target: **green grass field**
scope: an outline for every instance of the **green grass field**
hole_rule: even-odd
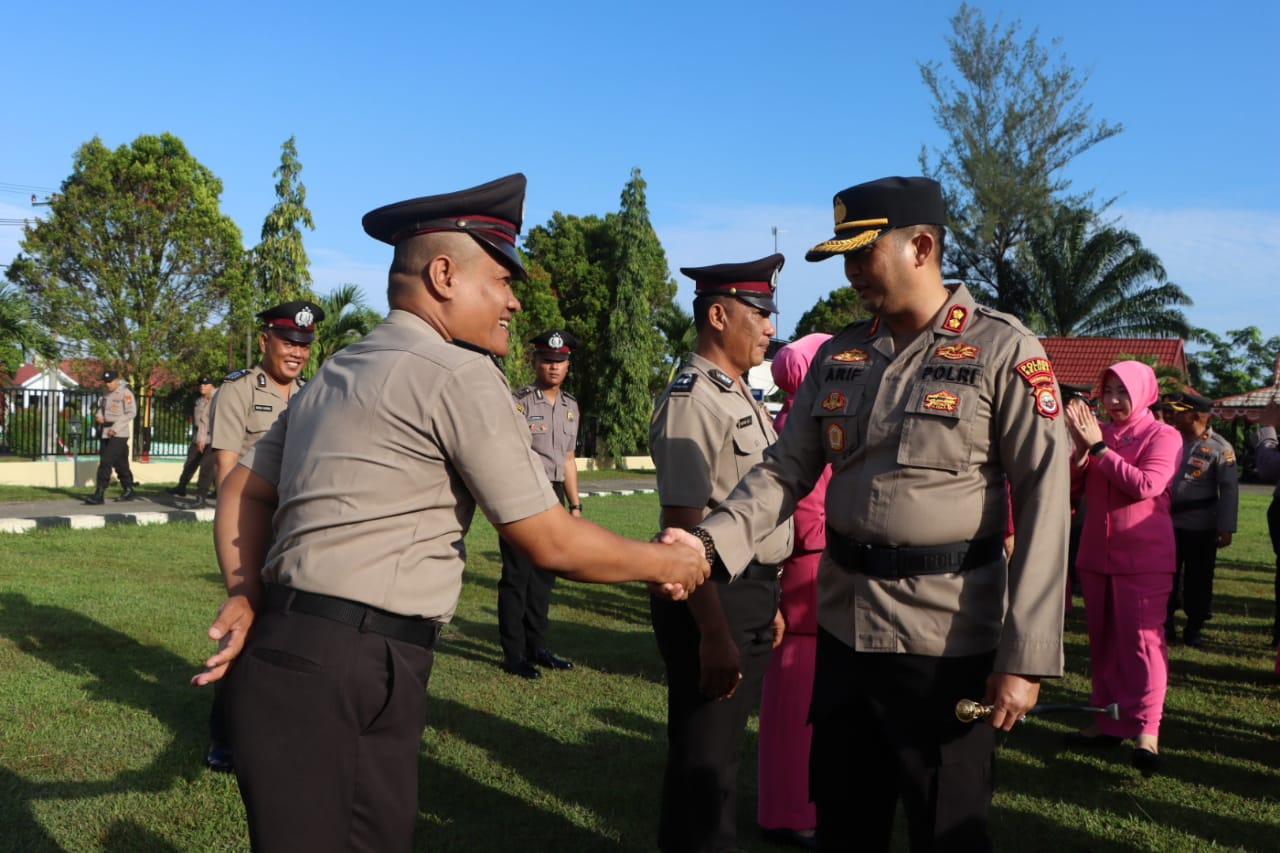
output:
[[[203,632],[222,597],[206,523],[82,530],[44,530],[0,538],[0,849],[16,851],[215,851],[248,849],[235,779],[203,770],[210,693],[186,685],[209,649]],[[652,851],[664,741],[664,691],[643,588],[559,584],[552,600],[553,647],[579,666],[529,684],[499,671],[496,622],[497,542],[491,527],[480,520],[471,534],[468,576],[457,618],[446,633],[432,678],[421,764],[419,851]],[[1267,496],[1245,495],[1236,543],[1220,559],[1215,610],[1203,650],[1174,646],[1162,744],[1166,771],[1146,780],[1129,765],[1127,748],[1083,754],[1059,748],[1062,734],[1086,721],[1073,717],[1032,719],[1007,737],[1000,752],[993,828],[1002,851],[1275,851],[1280,821],[1280,686],[1267,645],[1274,565],[1264,525]],[[592,499],[589,517],[632,537],[650,536],[658,513],[655,495]],[[1078,601],[1068,620],[1068,677],[1044,685],[1042,701],[1082,702],[1089,698],[1083,618]],[[744,762],[739,810],[740,844],[747,851],[775,851],[754,832],[754,757]],[[754,730],[745,749],[754,756]]]

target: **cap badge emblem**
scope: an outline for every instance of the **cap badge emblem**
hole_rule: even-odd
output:
[[[305,307],[294,315],[294,322],[299,327],[306,327],[312,325],[314,320],[314,315],[309,307]]]
[[[564,346],[564,341],[559,333],[553,333],[548,339],[548,346],[553,349],[558,349]]]
[[[847,213],[843,200],[840,196],[836,196],[834,200],[834,220],[836,225],[840,224],[845,220]]]

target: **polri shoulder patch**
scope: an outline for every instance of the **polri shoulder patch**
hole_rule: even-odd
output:
[[[1061,412],[1061,407],[1058,401],[1055,381],[1051,365],[1046,357],[1033,357],[1015,365],[1014,370],[1030,387],[1037,411],[1040,416],[1052,419],[1057,418]]]
[[[246,368],[242,368],[228,373],[224,378],[224,382],[231,382],[236,381],[248,375],[250,370]]]
[[[717,368],[712,368],[708,373],[711,379],[726,390],[734,388],[734,380],[727,374]]]
[[[697,374],[691,373],[684,373],[677,377],[671,384],[670,389],[672,393],[686,393],[692,390],[697,379]]]

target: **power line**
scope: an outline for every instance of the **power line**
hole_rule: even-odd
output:
[[[29,185],[0,181],[0,192],[7,192],[20,194],[41,193],[49,193],[56,192],[56,188],[44,186]]]

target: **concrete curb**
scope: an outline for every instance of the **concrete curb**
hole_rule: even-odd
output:
[[[95,529],[118,524],[147,525],[187,521],[211,522],[214,517],[214,509],[209,507],[200,509],[177,509],[157,511],[110,512],[102,514],[55,514],[24,517],[0,517],[0,533],[24,533],[32,530],[48,528]],[[592,498],[616,495],[653,494],[657,489],[647,488],[628,489],[580,490],[579,498]]]

